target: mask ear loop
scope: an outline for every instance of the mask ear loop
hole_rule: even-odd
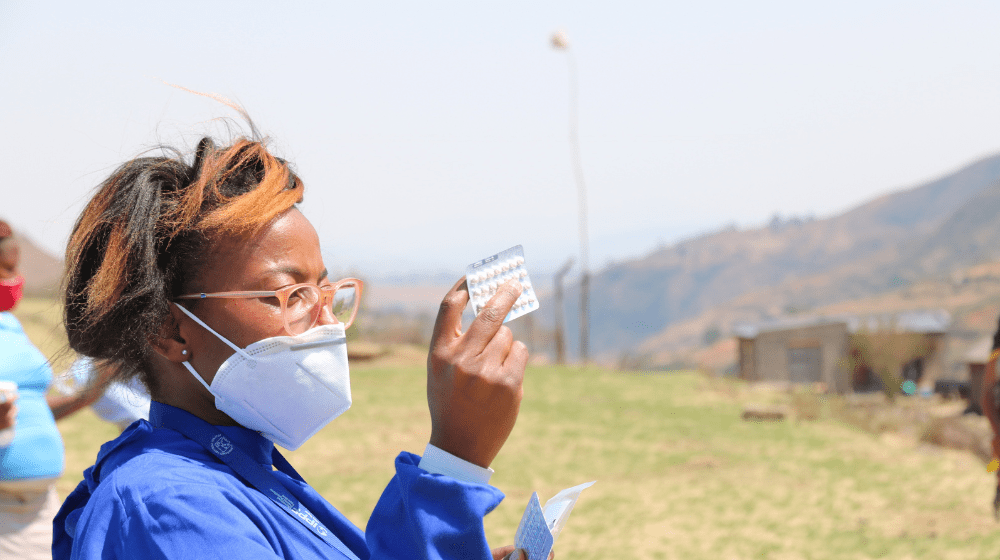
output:
[[[213,392],[210,387],[204,380],[201,375],[197,373],[188,361],[183,361],[182,365],[187,368],[190,373],[211,393]]]
[[[225,343],[237,353],[238,353],[247,359],[253,361],[253,358],[242,349],[215,331],[196,316],[184,307],[174,302],[175,307],[176,306],[184,313],[196,322]]]
[[[252,368],[255,364],[255,360],[243,350],[221,335],[202,321],[196,316],[184,307],[174,302],[179,309],[193,320],[206,329],[249,361],[249,364]],[[211,389],[208,383],[206,383],[202,376],[198,374],[189,361],[186,360],[181,363],[211,394]]]

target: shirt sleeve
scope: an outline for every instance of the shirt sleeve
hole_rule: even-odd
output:
[[[371,560],[410,559],[443,560],[488,560],[493,557],[485,537],[483,518],[502,501],[504,494],[490,485],[459,480],[451,476],[432,473],[420,468],[420,457],[403,451],[396,459],[396,473],[383,493],[367,525],[366,538]]]
[[[428,443],[419,463],[418,467],[433,474],[447,475],[460,481],[483,484],[487,484],[495,471],[491,468],[484,468],[464,460],[433,445]]]

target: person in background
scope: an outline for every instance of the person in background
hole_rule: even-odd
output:
[[[102,393],[101,378],[95,379],[93,384],[72,395],[59,395],[48,391],[53,374],[47,359],[29,340],[19,322],[11,312],[22,297],[24,280],[19,273],[20,249],[9,224],[0,220],[0,381],[14,382],[17,387],[16,394],[7,394],[0,405],[0,429],[13,429],[15,436],[9,444],[0,448],[0,558],[34,559],[51,557],[52,520],[60,506],[54,484],[64,469],[64,447],[54,420],[62,418],[93,402]]]
[[[91,404],[91,409],[102,419],[117,426],[121,432],[138,419],[148,419],[151,399],[145,388],[137,378],[133,378],[126,382],[112,381],[98,399]],[[56,390],[65,395],[70,395],[87,386],[101,376],[98,365],[92,358],[82,356],[73,362],[67,375],[60,375],[54,384]]]
[[[1000,457],[1000,385],[998,385],[997,368],[997,362],[1000,357],[1000,320],[994,336],[992,350],[986,364],[982,384],[981,399],[982,411],[989,421],[993,434],[991,444],[994,461]],[[1000,468],[997,472],[998,481],[993,503],[995,518],[1000,519]]]

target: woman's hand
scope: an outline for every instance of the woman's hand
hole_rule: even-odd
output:
[[[508,546],[497,548],[492,550],[493,560],[527,560],[528,556],[526,551],[523,549],[516,549],[514,545],[508,545]],[[548,560],[553,560],[555,556],[554,554],[554,550],[551,550],[548,556]]]
[[[428,360],[428,402],[432,420],[431,444],[460,458],[482,467],[488,467],[500,450],[515,425],[523,392],[522,385],[528,354],[525,344],[513,340],[513,334],[502,322],[523,290],[515,279],[502,285],[474,320],[466,333],[461,332],[461,316],[470,298],[464,278],[452,288],[443,300],[435,325]]]
[[[0,405],[0,430],[8,429],[15,426],[18,409],[16,405],[16,401],[19,395],[6,393],[3,401]]]

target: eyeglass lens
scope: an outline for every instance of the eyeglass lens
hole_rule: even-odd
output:
[[[289,294],[285,310],[285,318],[289,329],[293,335],[301,334],[316,324],[322,311],[322,291],[317,286],[300,286]],[[351,320],[357,297],[357,287],[353,284],[346,284],[339,287],[335,292],[330,310],[338,322],[346,324]]]

